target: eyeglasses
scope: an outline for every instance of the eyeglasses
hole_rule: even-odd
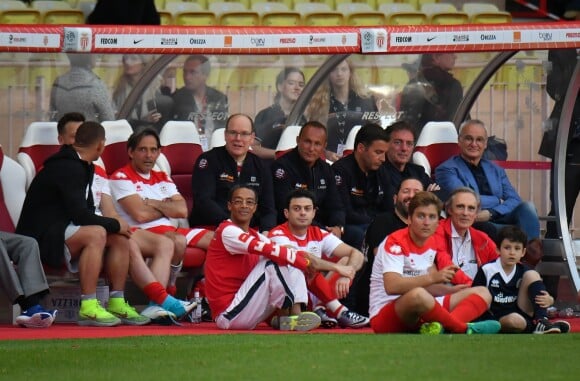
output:
[[[244,204],[249,207],[252,207],[256,205],[257,204],[255,200],[250,199],[246,200],[240,199],[234,199],[234,200],[230,202],[235,206],[239,207],[244,205]]]
[[[486,142],[487,138],[479,136],[480,137],[475,137],[468,135],[464,135],[466,136],[461,136],[460,139],[469,144],[471,144],[474,142],[478,145],[482,145]]]
[[[239,137],[243,139],[249,138],[253,133],[254,132],[239,132],[231,130],[226,130],[225,133],[227,135],[230,137],[235,138]]]

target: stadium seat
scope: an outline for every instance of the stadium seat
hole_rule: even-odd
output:
[[[175,14],[173,18],[175,26],[176,25],[205,26],[214,26],[218,25],[218,20],[216,16],[213,12],[209,11],[199,11],[197,12],[184,12]]]
[[[357,134],[361,128],[363,126],[359,125],[355,125],[357,126],[353,126],[348,135],[346,140],[345,145],[343,152],[343,157],[347,156],[353,153],[355,148],[354,145],[355,139]]]
[[[40,1],[33,1],[30,8],[38,10],[41,12],[45,12],[50,10],[65,9],[72,9],[70,4],[65,1],[51,0],[44,0]]]
[[[260,2],[253,2],[251,5],[250,10],[258,13],[262,15],[265,13],[276,12],[287,12],[292,10],[284,3],[280,2],[266,1]]]
[[[277,146],[275,150],[275,155],[277,159],[298,145],[296,140],[301,130],[301,126],[295,125],[287,126],[283,131]]]
[[[126,144],[129,137],[133,132],[131,127],[127,120],[123,119],[121,120],[109,121],[105,121],[101,123],[105,129],[106,143],[104,151],[101,156],[106,172],[109,176],[114,172],[128,163],[127,145]]]
[[[173,14],[167,11],[158,11],[158,14],[160,18],[160,25],[173,25],[174,23],[173,18]]]
[[[427,23],[428,17],[427,15],[416,10],[411,4],[403,3],[384,3],[379,6],[379,11],[385,14],[387,23],[389,25],[422,25]]]
[[[19,219],[26,193],[27,181],[25,172],[21,165],[9,157],[5,156],[0,145],[0,231],[14,232],[15,228]]]
[[[201,4],[197,3],[184,2],[180,2],[174,1],[176,2],[171,2],[167,3],[164,10],[171,13],[175,15],[175,14],[185,12],[197,12],[205,10]]]
[[[363,26],[381,26],[386,25],[387,22],[384,13],[376,11],[371,11],[367,12],[360,12],[350,13],[346,15],[345,25],[358,27]]]
[[[271,12],[262,13],[261,18],[261,26],[298,26],[302,25],[302,18],[301,14],[297,12],[285,11],[275,11]]]
[[[248,8],[241,3],[237,2],[226,2],[221,1],[217,2],[210,2],[208,5],[208,10],[214,13],[219,16],[223,13],[230,12],[241,12],[248,11]]]
[[[25,3],[19,0],[2,0],[4,1],[0,1],[0,11],[5,10],[27,9],[28,9]]]
[[[342,13],[338,12],[311,12],[313,13],[308,13],[303,16],[303,22],[304,26],[340,26],[344,25],[344,17]]]
[[[432,13],[429,17],[429,24],[438,25],[458,25],[465,24],[469,22],[469,16],[463,12],[454,11],[452,12],[444,12]]]
[[[225,145],[225,130],[224,128],[220,128],[213,131],[210,140],[208,149],[210,150],[215,147],[220,147]]]
[[[58,140],[57,126],[57,122],[33,122],[25,130],[17,155],[17,160],[23,168],[25,172],[26,184],[27,189],[32,181],[32,180],[47,158],[58,151],[60,147]]]
[[[321,2],[312,3],[310,2],[302,2],[294,4],[294,11],[298,12],[304,16],[309,13],[322,12],[332,12],[333,10],[328,4]]]
[[[224,26],[260,26],[260,16],[257,12],[247,11],[233,11],[231,12],[225,12],[219,15],[219,25]]]
[[[290,10],[289,11],[294,9],[294,0],[250,0],[250,4],[248,8],[248,9],[255,10],[254,5],[262,3],[277,4],[281,4],[285,6],[286,10]]]
[[[0,24],[42,24],[42,17],[41,13],[37,10],[31,9],[14,9],[10,10],[4,10],[0,12]]]
[[[162,152],[157,161],[159,168],[171,176],[179,191],[185,197],[188,207],[188,212],[191,211],[193,200],[191,186],[192,171],[195,163],[199,155],[203,152],[200,138],[196,127],[194,123],[190,121],[168,121],[163,127],[160,133],[160,140],[162,148]]]
[[[456,12],[457,8],[452,4],[448,3],[438,3],[435,2],[431,3],[427,3],[421,4],[420,8],[420,11],[428,15],[431,15],[436,13],[451,12]]]
[[[336,9],[335,6],[335,0],[294,0],[294,7],[295,11],[298,4],[309,3],[318,3],[325,4],[329,7],[332,12]]]
[[[82,11],[86,19],[94,9],[96,5],[96,0],[80,0],[77,4],[76,9],[78,9]],[[162,8],[156,8],[159,10]]]
[[[343,2],[345,3],[340,3],[336,5],[336,11],[344,14],[345,15],[352,13],[369,12],[373,12],[375,9],[370,5],[366,3],[362,3],[354,2],[353,3],[347,2]]]
[[[436,167],[450,157],[459,153],[458,140],[458,134],[457,130],[452,122],[428,122],[423,128],[416,144],[415,151],[412,157],[413,162],[424,167],[427,174],[432,176]]]
[[[46,24],[85,24],[85,17],[84,13],[80,10],[72,9],[55,9],[53,10],[48,10],[43,13],[43,22]]]

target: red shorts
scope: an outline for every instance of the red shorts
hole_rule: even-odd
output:
[[[424,321],[419,320],[415,326],[410,326],[403,322],[397,314],[395,310],[395,305],[396,299],[390,303],[384,306],[377,315],[374,316],[370,321],[371,327],[375,333],[403,333],[407,332],[416,333]],[[436,303],[440,303],[448,312],[450,309],[450,295],[436,298]]]
[[[159,234],[164,234],[168,232],[175,232],[180,234],[186,237],[187,247],[195,247],[199,241],[209,230],[205,229],[197,228],[177,228],[173,226],[167,225],[163,225],[161,226],[157,226],[146,229],[147,230]]]

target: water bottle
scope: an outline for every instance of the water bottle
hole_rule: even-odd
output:
[[[198,304],[197,305],[192,312],[191,317],[191,322],[195,324],[201,323],[202,309],[202,298],[201,300],[199,289],[195,289],[194,292],[194,296],[193,301]]]

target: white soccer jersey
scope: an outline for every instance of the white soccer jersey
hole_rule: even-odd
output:
[[[94,174],[93,181],[91,187],[93,195],[95,208],[95,214],[102,216],[102,212],[100,206],[102,195],[103,194],[111,195],[111,190],[110,190],[108,177],[104,168],[96,164],[94,166]]]
[[[157,226],[168,226],[172,225],[171,220],[166,217],[162,217],[156,220],[140,224],[136,221],[119,205],[118,201],[126,197],[136,194],[143,199],[163,200],[179,194],[177,188],[169,176],[165,172],[151,170],[148,179],[139,174],[128,164],[115,172],[111,177],[109,182],[116,208],[119,215],[127,221],[130,225],[146,229]]]
[[[388,272],[392,272],[400,274],[404,277],[411,277],[425,275],[434,264],[437,252],[434,237],[429,238],[423,247],[417,247],[413,242],[409,234],[408,228],[404,228],[393,233],[385,238],[385,240],[379,245],[377,253],[375,257],[370,280],[369,313],[371,318],[378,314],[383,307],[388,304],[397,299],[400,295],[391,295],[386,292],[385,288],[383,275]]]
[[[320,258],[323,256],[330,258],[335,249],[343,242],[336,236],[316,226],[310,226],[305,237],[297,237],[292,234],[290,230],[287,222],[286,222],[270,230],[269,237],[272,241],[282,246],[290,246],[298,249],[303,250],[315,255]]]

